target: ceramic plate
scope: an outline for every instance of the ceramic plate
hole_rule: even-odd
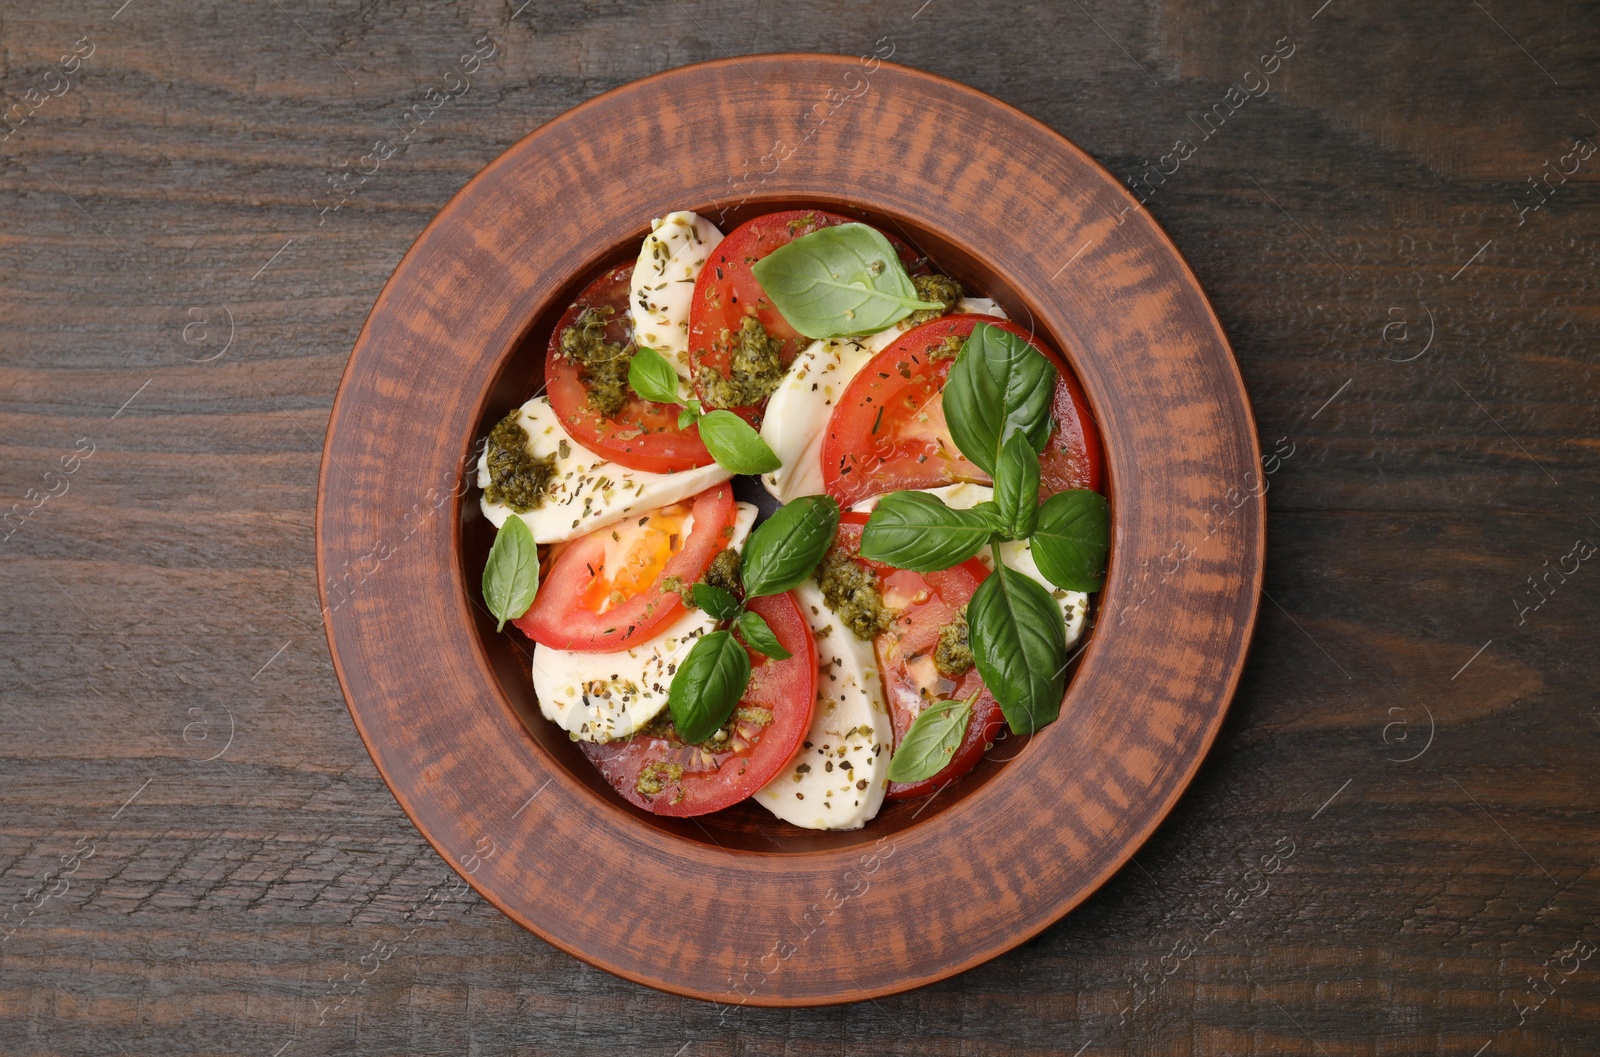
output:
[[[786,1006],[846,1002],[929,984],[1001,954],[1062,918],[1126,861],[1173,806],[1213,740],[1240,675],[1257,608],[1265,543],[1257,438],[1239,371],[1209,303],[1177,250],[1117,181],[1066,139],[1011,107],[967,87],[878,59],[788,53],[678,68],[606,93],[537,129],[478,174],[423,231],[382,292],[357,342],[334,403],[319,486],[318,558],[331,652],[353,718],[382,775],[419,830],[486,900],[549,942],[594,965],[653,988],[723,1002]],[[932,799],[891,804],[865,829],[837,834],[794,829],[749,804],[695,820],[660,819],[634,809],[613,793],[564,734],[538,716],[523,642],[498,634],[477,599],[480,571],[491,537],[468,467],[474,441],[540,386],[545,343],[556,316],[597,269],[632,258],[653,216],[691,208],[730,228],[750,215],[808,205],[860,217],[904,238],[1064,352],[1087,393],[1105,446],[1113,522],[1112,564],[1058,721],[1030,739],[1001,740],[975,772]]]

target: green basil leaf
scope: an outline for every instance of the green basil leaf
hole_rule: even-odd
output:
[[[876,229],[862,223],[848,223],[820,229],[778,248],[752,265],[752,272],[766,295],[795,330],[812,339],[877,333],[918,309],[941,309],[942,302],[922,302],[893,245]]]
[[[736,619],[742,608],[738,600],[729,591],[711,584],[697,583],[692,586],[692,595],[696,605],[715,619],[720,621]]]
[[[1033,533],[1039,511],[1040,463],[1039,457],[1024,434],[1019,431],[1011,434],[1002,445],[994,479],[994,498],[1003,536],[1011,540],[1026,538]]]
[[[970,641],[977,667],[987,688],[997,699],[1013,733],[1028,734],[1053,721],[1059,714],[1065,686],[1066,649],[1064,621],[1059,607],[1046,589],[1030,577],[997,562],[997,568],[978,587],[966,606]]]
[[[953,510],[936,497],[920,491],[900,491],[887,494],[880,499],[863,530],[860,549],[863,557],[899,568],[919,572],[929,572],[949,568],[977,554],[990,540],[995,528],[988,510]]]
[[[683,407],[680,411],[677,421],[677,429],[683,430],[696,421],[697,415],[690,407]]]
[[[682,402],[679,389],[679,379],[677,373],[668,360],[659,353],[647,347],[640,347],[635,353],[630,365],[628,375],[628,384],[642,399],[665,404],[678,404]]]
[[[487,607],[497,620],[497,631],[502,630],[507,620],[518,618],[525,614],[536,597],[539,572],[537,549],[532,533],[521,518],[513,513],[499,528],[490,550],[482,577],[482,590]]]
[[[1064,589],[1088,592],[1098,591],[1102,587],[1109,546],[1109,508],[1105,498],[1092,490],[1076,489],[1056,493],[1042,505],[1031,542],[1032,555],[1041,572],[1053,583]]]
[[[763,617],[752,611],[746,611],[739,615],[735,625],[739,635],[750,648],[775,660],[787,660],[793,655],[781,645],[775,634]]]
[[[943,700],[934,702],[917,715],[891,760],[887,772],[889,781],[906,783],[923,781],[936,775],[947,765],[964,738],[973,706],[979,695],[975,693],[964,701]]]
[[[677,732],[684,741],[692,743],[703,741],[715,733],[733,712],[744,692],[749,680],[751,668],[747,652],[728,631],[714,631],[702,636],[680,666],[669,688],[668,708]]]
[[[808,577],[833,542],[840,516],[839,506],[832,497],[814,495],[799,498],[786,504],[753,531],[743,546],[741,575],[747,598],[776,594],[792,589]]]
[[[718,464],[736,474],[757,475],[774,471],[782,465],[781,461],[751,425],[733,412],[725,410],[715,410],[700,417],[698,421],[701,440]]]
[[[1013,432],[1022,431],[1036,453],[1042,451],[1051,430],[1050,413],[1057,373],[1051,361],[1022,338],[987,323],[977,324],[952,365],[943,394],[943,407],[951,435],[961,452],[993,477],[1003,441]]]

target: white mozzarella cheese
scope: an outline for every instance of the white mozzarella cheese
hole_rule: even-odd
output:
[[[631,514],[661,507],[687,498],[732,477],[729,471],[715,464],[671,473],[654,473],[627,468],[592,453],[570,438],[545,397],[540,395],[519,408],[519,420],[529,437],[529,449],[536,457],[555,456],[555,473],[539,507],[517,515],[527,524],[538,544],[569,541],[620,521]],[[486,496],[480,501],[484,513],[497,528],[514,512],[506,505],[490,502]],[[487,452],[479,461],[478,482],[480,489],[488,485]]]
[[[867,337],[816,340],[799,354],[768,401],[760,434],[783,464],[779,469],[761,477],[765,489],[782,503],[824,492],[821,452],[832,410],[844,389],[869,360],[912,327],[908,319]],[[1006,317],[1002,309],[990,299],[962,298],[956,310],[965,313],[982,313]]]
[[[724,235],[708,220],[690,211],[677,211],[652,222],[652,232],[645,237],[632,278],[630,307],[636,341],[663,354],[685,380],[689,378],[688,345],[689,313],[695,281]]]
[[[1066,630],[1066,643],[1070,647],[1081,637],[1086,620],[1089,599],[1086,593],[1061,589],[1052,584],[1039,569],[1031,552],[1031,543],[1026,540],[1002,542],[999,547],[1001,558],[1008,567],[1024,574],[1044,586],[1062,609]],[[972,483],[958,483],[922,491],[940,498],[952,509],[968,509],[993,498],[993,487]],[[878,496],[853,504],[852,511],[869,513],[877,504]],[[993,568],[993,557],[986,547],[978,556],[988,567]]]
[[[605,653],[560,650],[536,644],[532,659],[533,684],[542,714],[578,740],[601,742],[627,737],[655,717],[667,704],[672,677],[700,637],[716,627],[716,621],[700,609],[689,609],[659,635],[627,650]],[[739,546],[748,535],[756,515],[756,507],[740,502],[730,546]]]
[[[872,644],[858,639],[828,610],[816,581],[808,579],[793,592],[816,637],[818,660],[818,696],[813,720],[794,762],[754,795],[755,801],[781,819],[804,828],[831,830],[858,829],[878,813],[888,785],[887,770],[892,751],[893,733]]]

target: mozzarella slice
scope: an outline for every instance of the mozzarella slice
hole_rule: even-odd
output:
[[[825,491],[820,455],[835,403],[847,385],[868,361],[912,327],[909,318],[868,337],[817,340],[800,353],[769,400],[760,434],[782,463],[779,469],[761,477],[767,492],[783,503]],[[990,314],[1005,318],[1003,310],[990,299],[964,298],[958,301],[957,312]]]
[[[529,435],[529,449],[536,457],[555,456],[555,474],[540,506],[517,515],[527,524],[538,544],[569,541],[621,520],[634,513],[664,506],[692,496],[733,476],[729,471],[715,464],[671,473],[653,473],[627,468],[591,453],[570,437],[551,408],[547,397],[539,396],[519,408],[519,422]],[[509,506],[490,502],[485,495],[481,500],[482,511],[497,528],[514,513]],[[478,487],[488,486],[487,451],[479,460]]]
[[[652,222],[652,232],[645,237],[632,278],[630,309],[633,319],[635,341],[664,355],[684,379],[689,379],[688,342],[689,313],[695,281],[724,234],[708,220],[690,211],[677,211]]]
[[[1081,637],[1086,620],[1089,599],[1086,593],[1061,589],[1049,581],[1039,569],[1031,552],[1031,542],[1027,540],[1001,542],[999,547],[1001,558],[1007,567],[1024,574],[1044,586],[1061,608],[1065,622],[1067,646],[1071,646]],[[951,509],[968,509],[993,498],[993,487],[972,483],[958,483],[922,491],[942,499]],[[878,496],[854,504],[850,510],[857,512],[870,512],[877,504]],[[988,567],[993,568],[993,557],[987,548],[977,555]]]
[[[816,340],[798,355],[778,387],[769,398],[760,433],[781,462],[780,468],[761,477],[764,486],[778,501],[786,503],[802,496],[820,494],[825,490],[820,456],[834,404],[859,369],[898,336],[900,331],[891,328],[869,337]]]
[[[654,718],[667,704],[671,679],[699,638],[716,627],[716,621],[700,609],[690,609],[654,638],[624,651],[601,653],[561,650],[536,644],[532,659],[533,684],[542,714],[578,740],[601,742],[627,737]],[[757,513],[754,505],[739,503],[731,546],[739,546],[749,533]]]
[[[828,610],[816,581],[808,579],[793,592],[816,637],[818,660],[818,696],[812,724],[793,763],[753,796],[755,801],[781,819],[804,828],[831,830],[858,829],[879,812],[888,784],[887,771],[892,751],[893,734],[872,644],[858,639]]]

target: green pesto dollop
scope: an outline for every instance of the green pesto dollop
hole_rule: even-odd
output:
[[[938,309],[923,309],[912,313],[909,320],[912,325],[918,325],[937,318],[953,310],[963,293],[961,285],[955,278],[935,274],[911,277],[919,300],[931,302],[938,301],[942,306]]]
[[[704,577],[703,582],[710,586],[717,587],[730,593],[736,598],[742,597],[743,593],[740,577],[741,569],[740,552],[732,547],[726,547],[715,556]]]
[[[724,329],[720,344],[730,351],[728,377],[712,368],[702,366],[697,376],[697,388],[704,406],[713,409],[741,407],[758,403],[775,390],[785,374],[778,342],[770,338],[755,316],[746,316],[737,335]]]
[[[846,627],[861,640],[869,640],[889,627],[894,618],[894,612],[884,605],[875,574],[835,546],[827,552],[816,570],[817,581],[828,606]]]
[[[660,586],[663,593],[673,593],[678,595],[686,608],[691,609],[699,608],[693,599],[692,583],[677,575],[668,575],[661,578]]]
[[[940,344],[931,346],[927,349],[929,361],[935,363],[945,359],[953,359],[958,356],[967,341],[965,337],[952,334],[946,336]]]
[[[540,457],[533,455],[529,447],[529,435],[520,423],[518,411],[513,411],[494,427],[488,438],[486,459],[489,481],[484,491],[487,499],[492,503],[502,504],[522,514],[540,506],[549,483],[555,472],[555,455]]]
[[[958,679],[974,667],[975,659],[969,640],[969,632],[965,607],[961,607],[950,622],[940,627],[938,643],[934,655],[935,666],[939,673],[950,679]]]
[[[605,331],[612,312],[609,308],[601,309],[590,307],[584,309],[572,325],[563,331],[560,340],[560,350],[562,355],[578,364],[588,395],[588,403],[599,415],[609,417],[621,409],[629,394],[628,377],[633,355],[633,348],[606,341]]]
[[[681,781],[684,772],[680,764],[655,761],[648,764],[640,770],[635,785],[636,792],[644,796],[657,796],[669,785]]]

